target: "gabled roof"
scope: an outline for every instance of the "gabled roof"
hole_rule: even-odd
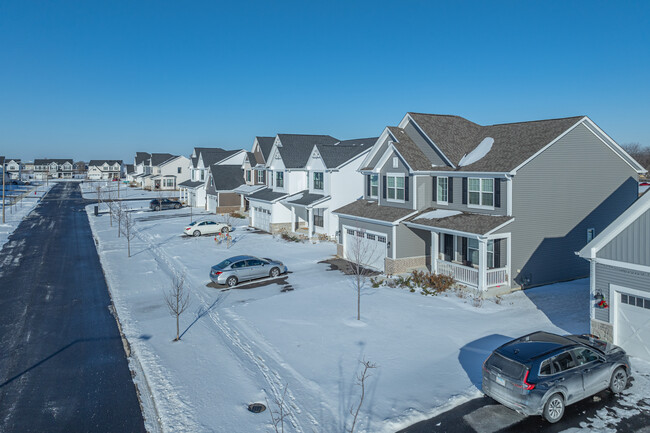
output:
[[[563,118],[481,126],[459,116],[441,115],[417,113],[408,113],[418,126],[435,145],[451,162],[460,171],[509,172],[517,167],[583,119],[586,116],[578,116]],[[474,163],[459,168],[459,163],[463,156],[471,152],[487,137],[494,138],[492,149],[483,157]],[[452,167],[436,167],[436,170],[452,170]]]
[[[340,141],[333,144],[316,144],[315,146],[320,154],[323,162],[327,168],[335,168],[358,156],[360,154],[369,150],[376,141],[378,137],[373,137],[371,138],[364,138]]]
[[[47,165],[53,163],[57,163],[55,164],[61,165],[67,162],[71,164],[73,164],[73,160],[71,159],[64,159],[66,158],[60,159],[49,159],[45,158],[47,159],[35,159],[34,162],[35,165]]]
[[[243,171],[239,165],[218,165],[214,164],[210,166],[210,172],[212,177],[213,185],[209,186],[208,191],[230,191],[235,189],[245,183],[243,175]]]
[[[640,197],[627,209],[606,228],[577,253],[581,257],[588,259],[592,259],[596,258],[597,253],[624,230],[638,219],[642,215],[650,209],[650,193],[646,192]],[[645,242],[650,242],[647,238]]]
[[[241,151],[240,149],[236,150],[226,150],[219,148],[212,149],[206,149],[201,152],[201,156],[203,163],[205,167],[209,167]]]
[[[246,156],[251,166],[252,167],[256,166],[258,162],[257,161],[254,153],[252,152],[246,152]]]
[[[135,166],[132,164],[127,164],[125,165],[126,169],[126,173],[128,174],[136,172],[135,171]]]
[[[269,155],[274,143],[275,139],[275,137],[267,137],[257,136],[256,138],[260,148],[261,152],[265,159],[266,160],[268,160]]]
[[[157,166],[177,157],[177,155],[173,155],[168,153],[152,153],[150,159],[151,166]]]
[[[135,160],[135,164],[137,165],[141,163],[145,163],[151,158],[151,154],[146,152],[136,152]]]
[[[123,161],[121,160],[90,160],[88,164],[88,166],[100,166],[106,163],[111,166],[117,163],[117,164],[122,165]]]
[[[388,127],[391,134],[397,141],[393,142],[393,145],[398,152],[404,158],[411,169],[417,171],[425,171],[432,170],[432,165],[428,158],[402,128],[394,127]]]
[[[292,134],[278,134],[277,137],[280,142],[278,149],[286,168],[301,168],[305,166],[310,156],[314,145],[334,144],[340,141],[328,135],[314,135]]]
[[[200,156],[202,152],[225,152],[225,150],[221,148],[217,147],[210,148],[206,147],[195,147],[193,152],[194,153],[192,154],[197,156],[189,158],[191,159],[192,167],[195,168],[197,167],[199,156]]]

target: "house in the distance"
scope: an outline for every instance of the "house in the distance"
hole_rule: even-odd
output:
[[[144,187],[153,190],[178,190],[177,185],[189,179],[189,159],[185,156],[166,154],[168,153],[152,153],[149,162],[149,174],[144,176]]]
[[[6,170],[8,177],[13,180],[18,180],[22,178],[22,169],[23,165],[20,159],[10,158],[5,158],[5,162]]]
[[[590,293],[591,333],[626,350],[628,354],[650,361],[650,193],[645,193],[623,213],[589,242],[578,254],[590,262]]]
[[[88,164],[88,169],[85,177],[90,180],[102,180],[106,181],[119,180],[121,177],[123,161],[121,160],[91,160]]]
[[[5,184],[9,181],[11,180],[8,173],[6,169],[6,160],[4,156],[0,156],[0,183],[4,182]]]
[[[189,160],[189,165],[190,177],[179,185],[181,199],[190,206],[201,207],[208,210],[207,193],[209,172],[211,165],[220,163],[226,159],[243,152],[242,150],[227,150],[220,148],[195,147]]]
[[[366,253],[363,262],[388,274],[399,274],[415,268],[427,268],[432,272],[452,275],[460,283],[486,293],[545,284],[588,276],[589,270],[587,264],[573,253],[586,245],[588,233],[600,232],[636,199],[638,175],[646,171],[591,120],[584,116],[483,126],[457,116],[407,113],[398,126],[385,129],[362,165],[364,197],[338,209],[340,232],[338,254],[351,260],[355,258],[355,248],[362,240]]]
[[[64,158],[62,159],[44,159],[34,159],[34,178],[37,179],[44,180],[49,178],[64,179],[71,179],[73,176],[73,160]]]

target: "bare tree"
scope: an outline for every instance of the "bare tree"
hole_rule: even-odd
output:
[[[116,218],[118,226],[118,237],[120,237],[122,229],[122,225],[125,212],[124,206],[123,206],[122,202],[118,201],[116,202],[112,202],[108,205],[112,206],[112,208]]]
[[[165,301],[171,315],[176,317],[176,324],[177,334],[174,341],[180,341],[180,335],[179,320],[182,313],[188,308],[190,303],[189,294],[185,286],[185,275],[175,276],[172,279],[172,283],[171,290],[165,294]]]
[[[650,147],[646,146],[643,146],[639,143],[628,143],[622,145],[622,148],[631,156],[641,165],[646,169],[650,169]]]
[[[367,264],[373,262],[380,257],[380,251],[378,251],[377,243],[367,238],[365,231],[356,230],[350,242],[347,242],[346,248],[347,250],[347,258],[350,265],[351,274],[353,278],[353,284],[357,292],[357,320],[360,320],[360,312],[361,290],[366,286],[368,277],[375,272],[369,269]]]
[[[269,409],[269,412],[272,419],[272,423],[275,433],[284,433],[284,420],[290,413],[290,409],[285,402],[286,396],[288,389],[288,383],[285,385],[283,393],[281,397],[275,397],[274,402],[277,407],[276,411],[270,407],[268,400],[269,399],[265,399],[267,408]]]
[[[136,234],[135,227],[134,228],[135,222],[132,213],[129,208],[124,204],[122,210],[123,214],[122,219],[122,232],[127,240],[127,245],[128,257],[131,257],[130,250],[130,246],[131,240],[135,238]]]
[[[358,405],[355,410],[354,406],[350,409],[350,413],[353,417],[352,425],[348,431],[350,433],[354,433],[359,413],[364,401],[365,395],[366,380],[371,376],[369,370],[377,368],[377,365],[369,361],[365,360],[358,360],[363,366],[363,370],[357,376],[357,384],[361,389],[361,393]]]
[[[107,204],[109,212],[110,218],[110,225],[112,228],[113,218],[113,193],[111,189],[107,187],[107,188],[104,195],[104,200]]]

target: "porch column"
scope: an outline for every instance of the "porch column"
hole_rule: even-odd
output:
[[[308,227],[309,233],[308,231],[308,236],[309,240],[312,236],[313,230],[313,220],[312,213],[313,215],[312,209],[308,208],[307,211],[308,223]]]
[[[437,273],[437,261],[439,246],[439,233],[431,231],[431,272],[435,274]]]
[[[485,291],[487,288],[487,238],[481,237],[477,240],[479,240],[479,262],[478,289],[481,291]]]
[[[296,223],[295,218],[296,220],[295,211],[295,207],[293,206],[291,206],[291,232],[295,232],[296,230]]]
[[[244,195],[242,194],[240,194],[240,210],[243,211],[244,209]]]

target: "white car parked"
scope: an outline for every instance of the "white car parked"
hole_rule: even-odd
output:
[[[227,233],[231,230],[231,226],[225,223],[218,222],[211,220],[201,220],[199,221],[195,221],[191,223],[184,229],[183,234],[190,236],[195,236],[195,237],[207,234]]]

